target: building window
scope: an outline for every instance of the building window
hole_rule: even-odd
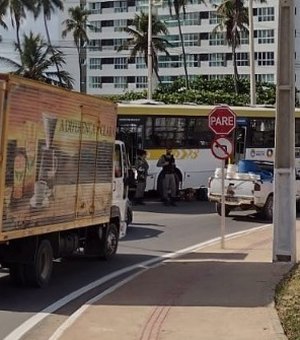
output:
[[[90,22],[88,27],[90,31],[95,32],[101,32],[101,21],[92,21]]]
[[[115,13],[126,12],[128,11],[127,5],[127,1],[115,1],[114,4],[114,11]]]
[[[184,45],[187,46],[199,46],[199,42],[200,42],[199,38],[199,34],[195,33],[187,33],[183,34]]]
[[[121,19],[117,20],[114,20],[114,31],[117,32],[124,31],[124,30],[127,26],[127,19]]]
[[[212,32],[214,33],[209,33],[209,45],[211,46],[215,46],[224,45],[224,33],[222,32]]]
[[[208,75],[207,78],[209,80],[213,80],[224,79],[228,76],[224,74],[214,74],[212,75]]]
[[[258,21],[262,22],[263,21],[274,21],[275,19],[274,11],[274,7],[263,7],[261,8],[257,8],[257,11]]]
[[[116,88],[120,88],[124,89],[127,88],[128,84],[127,83],[127,77],[121,76],[117,76],[119,77],[114,77],[114,87]]]
[[[102,49],[101,44],[101,40],[99,39],[92,39],[94,40],[90,40],[89,43],[89,51],[100,51]]]
[[[102,87],[101,78],[100,76],[90,76],[89,79],[89,88],[100,88]]]
[[[274,65],[274,52],[257,52],[256,55],[256,59],[258,63],[259,66],[270,66]]]
[[[272,29],[267,29],[265,30],[258,30],[257,33],[258,43],[261,44],[270,44],[274,43],[274,30]]]
[[[127,40],[128,39],[114,39],[114,50],[116,50],[120,47],[124,45]]]
[[[211,24],[215,25],[220,23],[221,21],[221,17],[218,15],[217,15],[216,11],[210,11],[209,14],[209,24]]]
[[[249,64],[248,53],[244,52],[240,53],[236,53],[236,58],[237,66],[249,66]]]
[[[127,63],[127,59],[124,57],[120,58],[115,58],[115,63],[114,68],[117,69],[127,69],[128,67]]]
[[[199,67],[201,66],[199,60],[197,59],[199,59],[197,54],[190,54],[186,55],[186,61],[187,67]]]
[[[99,69],[103,68],[101,66],[101,58],[90,58],[89,61],[89,69]]]
[[[249,44],[249,35],[248,31],[242,30],[240,32],[240,42],[241,46],[243,44]]]
[[[146,68],[146,64],[144,58],[142,57],[136,57],[136,68],[139,69],[144,69]]]
[[[171,43],[173,46],[171,47],[180,47],[181,45],[179,35],[170,35],[166,36],[166,38],[170,44]]]
[[[256,76],[256,80],[260,82],[274,83],[274,74],[257,74]]]
[[[147,78],[146,76],[138,76],[140,77],[136,77],[136,88],[147,88],[148,83]]]
[[[186,13],[185,17],[183,19],[183,25],[200,25],[200,16],[199,12],[194,12],[190,13]]]
[[[209,54],[209,66],[212,67],[222,66],[226,66],[226,62],[225,55],[226,54],[220,53]]]
[[[89,3],[89,10],[90,14],[101,14],[101,2],[92,2],[94,3]]]
[[[159,68],[176,68],[181,67],[181,63],[180,58],[178,55],[172,56],[165,56],[163,55],[158,57],[159,59]]]

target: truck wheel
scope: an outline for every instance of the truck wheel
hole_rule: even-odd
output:
[[[39,244],[36,254],[35,254],[33,262],[25,265],[25,275],[27,283],[30,285],[38,287],[42,287],[46,286],[49,282],[52,273],[53,265],[53,250],[51,244],[48,240],[42,240]]]
[[[108,260],[114,256],[117,251],[119,238],[119,232],[117,226],[112,223],[108,226],[108,230],[104,233],[104,241],[103,239],[100,255],[101,259]]]
[[[217,212],[220,217],[221,215],[221,203],[216,203],[216,212]],[[226,205],[225,206],[225,216],[228,217],[231,210],[230,206]]]
[[[132,223],[133,219],[133,212],[131,206],[128,206],[127,209],[127,216],[126,220],[127,226]]]
[[[265,204],[263,208],[263,214],[266,220],[271,221],[272,221],[273,217],[273,195],[269,195]]]

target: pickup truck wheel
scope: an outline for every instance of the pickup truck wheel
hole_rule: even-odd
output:
[[[42,287],[46,286],[49,282],[52,273],[53,265],[53,250],[51,244],[48,240],[43,240],[39,243],[37,251],[35,255],[32,263],[24,265],[25,272],[26,282],[30,285],[38,287]]]
[[[266,220],[271,221],[273,218],[273,195],[269,195],[265,204],[263,208],[263,214]]]
[[[229,205],[225,205],[225,216],[228,217],[231,210],[231,207]],[[217,212],[220,217],[221,215],[221,203],[216,203],[216,212]]]
[[[101,259],[108,260],[114,256],[117,251],[119,238],[119,232],[117,226],[112,223],[108,226],[108,230],[104,233],[104,238],[102,243],[102,247],[100,255]]]

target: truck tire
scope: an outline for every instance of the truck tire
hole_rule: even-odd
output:
[[[271,221],[272,221],[273,217],[273,195],[269,195],[267,199],[263,208],[263,215],[266,220]]]
[[[128,206],[127,209],[127,213],[126,211],[127,216],[126,220],[127,226],[132,223],[133,219],[133,212],[131,206]]]
[[[104,238],[101,243],[102,243],[102,245],[100,253],[100,258],[105,260],[109,260],[110,259],[116,254],[118,246],[119,236],[119,232],[117,226],[113,223],[112,223],[106,228],[108,228],[106,232],[102,234],[104,234]]]
[[[231,210],[231,207],[229,205],[225,205],[225,216],[228,217]],[[221,203],[216,203],[216,212],[217,212],[220,217],[221,215]]]
[[[53,250],[50,241],[44,239],[40,242],[32,263],[24,265],[25,275],[25,280],[28,285],[42,288],[48,284],[52,273],[53,267]]]

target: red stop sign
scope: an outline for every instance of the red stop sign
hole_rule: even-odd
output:
[[[236,125],[236,115],[229,107],[224,105],[225,106],[218,106],[213,109],[210,113],[208,117],[209,123],[209,127],[215,134],[220,135],[227,135],[229,134],[235,129]]]

